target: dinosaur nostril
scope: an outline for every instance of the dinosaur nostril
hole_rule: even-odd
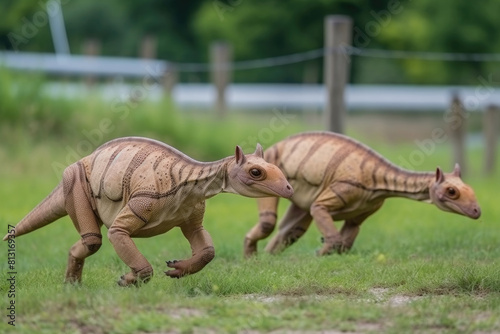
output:
[[[473,211],[474,218],[479,218],[481,214],[481,210],[477,207],[475,209],[474,207],[472,211]]]

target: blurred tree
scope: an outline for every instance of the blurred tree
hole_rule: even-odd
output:
[[[386,49],[439,52],[470,53],[500,53],[500,21],[497,16],[500,11],[500,2],[496,0],[483,0],[480,5],[466,0],[443,0],[438,2],[433,0],[422,0],[406,3],[400,14],[394,16],[390,24],[381,31],[378,41]],[[492,64],[477,62],[455,62],[427,61],[415,59],[409,59],[400,62],[402,70],[410,82],[425,84],[478,84],[477,77],[486,75],[491,72]]]
[[[381,6],[386,1],[352,0],[325,0],[315,1],[291,0],[284,3],[278,0],[256,0],[252,1],[238,0],[213,0],[203,4],[193,21],[194,29],[199,37],[201,47],[207,50],[210,42],[217,39],[227,40],[233,46],[235,59],[240,60],[277,56],[306,51],[323,47],[323,35],[324,17],[329,14],[344,14],[353,16],[355,20],[371,6]],[[235,74],[235,80],[286,81],[300,82],[303,76],[302,69],[304,64],[268,69],[247,71]],[[309,69],[315,68],[320,78],[322,60],[309,62]]]
[[[235,60],[246,60],[285,55],[323,47],[323,32],[324,16],[332,14],[344,14],[353,17],[353,44],[358,47],[421,51],[481,53],[500,52],[500,21],[497,17],[500,7],[499,0],[482,0],[481,5],[465,0],[415,0],[290,0],[286,2],[275,0],[193,0],[189,1],[157,0],[129,1],[108,0],[66,1],[61,1],[72,53],[81,53],[83,41],[89,37],[101,40],[102,54],[120,56],[138,56],[142,38],[147,35],[155,36],[157,43],[157,57],[176,62],[207,62],[209,43],[215,40],[225,40],[232,44]],[[403,60],[352,57],[351,82],[364,83],[404,83],[475,84],[479,75],[487,76],[498,69],[498,63],[437,62],[411,59]],[[53,52],[53,48],[44,0],[1,0],[0,5],[0,49],[13,49],[24,51]],[[298,64],[235,72],[234,81],[257,82],[321,82],[323,59],[318,59]],[[183,74],[182,80],[207,80],[207,73]]]
[[[484,0],[481,6],[466,0],[450,0],[438,1],[430,0],[410,1],[388,0],[327,0],[315,1],[293,0],[287,1],[285,11],[283,3],[276,0],[216,0],[204,3],[192,22],[204,49],[211,40],[222,39],[230,42],[234,48],[235,60],[250,59],[281,55],[323,47],[323,17],[329,14],[347,14],[354,20],[353,44],[358,47],[441,52],[498,52],[500,47],[500,21],[496,15],[500,10],[500,3],[496,0]],[[353,82],[388,83],[417,83],[462,84],[474,82],[477,76],[491,70],[492,64],[483,63],[439,62],[435,61],[379,59],[353,57],[351,76]],[[297,69],[299,65],[256,71],[235,75],[236,80],[283,81],[301,81],[301,74]],[[314,62],[316,68],[321,68],[322,60]]]
[[[48,17],[45,11],[45,7],[43,2],[38,3],[31,0],[5,0],[0,2],[0,49],[17,50],[26,50],[53,51],[51,40],[47,44],[47,39],[51,37],[48,25]]]
[[[181,1],[167,0],[144,0],[139,2],[133,1],[126,4],[129,19],[127,44],[135,43],[134,49],[136,53],[141,38],[146,35],[156,36],[158,44],[158,54],[160,58],[181,62],[182,61],[199,61],[199,47],[196,43],[195,37],[191,27],[191,20],[202,2],[202,0]]]
[[[129,23],[125,9],[120,1],[112,0],[104,1],[92,0],[86,1],[77,1],[68,3],[63,9],[68,38],[69,40],[71,53],[79,54],[84,52],[82,48],[85,41],[89,39],[94,39],[99,41],[101,46],[101,54],[106,55],[119,55],[128,54],[127,50],[123,48],[124,42],[127,37],[127,27]]]

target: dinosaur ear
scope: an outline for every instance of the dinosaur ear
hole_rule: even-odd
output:
[[[461,172],[460,165],[457,163],[456,162],[454,169],[453,174],[458,177],[461,177]]]
[[[262,146],[258,143],[257,142],[255,153],[254,151],[254,155],[259,156],[257,157],[263,158],[263,150]]]
[[[440,167],[437,167],[436,172],[436,183],[440,184],[441,183],[444,181],[444,175]]]
[[[240,146],[236,146],[235,153],[236,164],[241,165],[245,163],[246,162],[246,158]]]

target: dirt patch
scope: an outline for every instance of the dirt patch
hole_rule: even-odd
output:
[[[396,295],[388,296],[390,290],[386,288],[373,288],[368,291],[373,294],[376,303],[387,304],[387,305],[396,307],[405,305],[422,298],[421,296],[416,296]],[[254,294],[246,294],[243,298],[248,300],[252,300],[265,303],[270,303],[281,302],[289,300],[324,300],[332,298],[332,295],[308,295],[294,296],[276,295],[270,296]],[[373,302],[373,299],[360,299],[360,301]]]
[[[166,312],[171,318],[175,319],[179,319],[187,317],[199,317],[205,314],[199,310],[195,309],[187,308],[180,308],[178,309],[170,309]]]
[[[254,294],[248,294],[243,297],[244,299],[258,301],[258,302],[269,303],[280,302],[288,300],[325,300],[332,297],[329,295],[309,295],[293,296],[277,295],[269,296]]]
[[[369,290],[375,297],[375,301],[381,303],[386,304],[390,306],[396,307],[405,305],[422,298],[421,296],[413,296],[397,295],[387,296],[390,290],[386,288],[373,288]]]
[[[380,327],[379,327],[369,330],[353,331],[327,330],[316,331],[290,330],[277,330],[269,332],[265,332],[268,334],[359,334],[373,332],[380,332]],[[263,334],[263,332],[255,331],[240,331],[242,332],[238,332],[238,334]]]

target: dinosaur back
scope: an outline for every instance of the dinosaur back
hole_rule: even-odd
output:
[[[318,186],[332,180],[332,178],[351,178],[360,176],[360,169],[371,169],[372,171],[381,167],[388,168],[394,167],[391,163],[367,146],[351,138],[339,134],[327,132],[307,132],[289,137],[269,148],[265,153],[266,160],[279,166],[290,179],[301,180],[312,185]]]

